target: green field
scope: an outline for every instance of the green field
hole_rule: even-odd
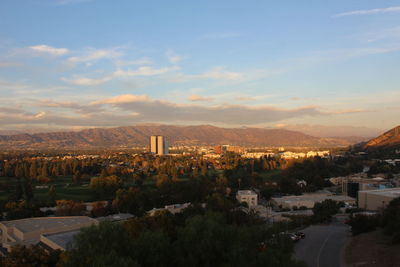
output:
[[[49,183],[42,183],[36,182],[32,183],[34,195],[34,200],[37,202],[46,202],[50,200],[49,193],[50,186],[54,186],[56,190],[56,199],[60,199],[80,201],[95,201],[97,200],[89,186],[90,180],[83,180],[80,184],[73,184],[72,177],[68,177],[61,177],[53,178]],[[9,196],[15,192],[16,181],[17,181],[15,177],[0,177],[0,188],[9,188],[5,190],[0,190],[0,201],[6,201],[9,197]],[[155,177],[146,179],[143,184],[144,187],[155,187]],[[130,187],[135,185],[133,180],[129,179],[124,181],[124,187]],[[190,178],[185,177],[178,180],[181,182],[186,181]],[[46,188],[36,188],[37,186],[41,187],[46,185]]]
[[[89,201],[93,200],[93,196],[89,186],[89,181],[85,181],[81,184],[72,184],[72,177],[58,177],[47,183],[33,183],[34,199],[39,202],[44,202],[49,200],[49,188],[54,184],[56,191],[56,199],[64,199],[84,201]],[[0,184],[3,189],[5,185],[9,186],[9,190],[5,191],[0,191],[0,200],[4,201],[8,199],[9,195],[15,190],[16,178],[0,177]],[[47,188],[36,188],[36,186],[47,186]]]
[[[263,179],[264,182],[277,182],[279,180],[279,176],[282,172],[282,171],[278,169],[279,170],[271,170],[258,173]]]

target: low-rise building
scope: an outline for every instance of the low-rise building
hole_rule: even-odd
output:
[[[178,204],[167,205],[163,208],[154,208],[151,210],[147,212],[150,216],[154,216],[157,212],[167,211],[173,214],[179,213],[183,211],[183,209],[188,208],[191,204],[189,201],[188,203]]]
[[[243,203],[243,202],[247,203],[248,207],[258,206],[258,196],[254,191],[250,190],[239,190],[236,195],[236,199],[237,199],[239,203]]]
[[[385,208],[389,203],[391,201],[396,198],[400,198],[400,189],[398,186],[397,188],[383,189],[377,190],[359,191],[358,194],[358,207],[361,208],[372,211],[377,211]]]
[[[299,208],[301,207],[305,207],[310,209],[314,207],[315,203],[323,201],[329,199],[339,202],[344,202],[350,204],[355,204],[355,199],[345,195],[335,195],[331,193],[325,192],[318,192],[316,193],[312,193],[300,195],[295,195],[280,197],[276,197],[271,199],[274,204],[278,207],[288,209],[292,209],[295,207]]]
[[[72,242],[74,238],[81,231],[78,230],[74,231],[70,231],[51,234],[42,234],[40,237],[40,241],[42,246],[44,246],[49,250],[59,250],[63,251],[67,250],[67,246]]]
[[[87,227],[98,223],[98,221],[92,218],[85,216],[71,216],[67,217],[43,217],[31,218],[0,222],[0,234],[1,246],[10,252],[11,247],[15,245],[30,245],[39,243],[42,235],[61,233],[61,232],[76,231],[83,227]]]

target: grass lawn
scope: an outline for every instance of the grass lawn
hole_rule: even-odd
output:
[[[58,177],[47,183],[33,183],[34,199],[39,202],[48,201],[49,199],[48,191],[51,186],[54,185],[56,190],[56,199],[64,199],[82,201],[89,201],[93,200],[93,195],[90,189],[89,185],[89,181],[85,181],[80,184],[72,184],[72,177]],[[15,190],[16,178],[4,177],[0,177],[0,185],[6,185],[10,188],[8,190],[0,191],[0,200],[7,200],[11,192]],[[47,186],[47,188],[35,188],[38,186]]]
[[[56,190],[56,199],[63,199],[68,200],[83,201],[88,202],[97,200],[90,188],[90,180],[85,180],[78,184],[73,184],[72,177],[69,176],[65,177],[60,177],[54,178],[48,183],[43,183],[33,182],[34,200],[38,202],[45,202],[49,200],[49,195],[48,193],[51,186],[54,186]],[[0,201],[4,201],[8,199],[9,195],[15,192],[16,181],[17,181],[15,177],[0,177],[0,188],[7,188],[4,190],[0,190]],[[155,178],[149,178],[144,181],[143,186],[147,188],[155,187]],[[124,187],[129,187],[135,185],[133,179],[129,179],[124,181]],[[183,177],[178,180],[181,182],[186,181],[190,178],[186,177]],[[46,188],[39,188],[44,187]]]
[[[280,170],[271,170],[269,171],[259,172],[258,174],[262,177],[264,182],[277,182],[279,179],[279,175],[280,175],[282,171]]]

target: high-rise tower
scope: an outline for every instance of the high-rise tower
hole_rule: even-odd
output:
[[[151,136],[150,139],[150,152],[159,155],[167,155],[168,153],[168,140],[165,138],[167,137],[156,135],[158,136]]]

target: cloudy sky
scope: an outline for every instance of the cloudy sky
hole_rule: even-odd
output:
[[[209,124],[227,127],[249,126],[254,127],[277,127],[299,125],[319,125],[332,128],[346,126],[386,130],[400,124],[400,1],[343,0],[339,1],[202,1],[62,0],[1,0],[0,6],[0,130],[33,128],[50,129],[78,129],[88,127],[107,127],[148,123],[185,124]]]

